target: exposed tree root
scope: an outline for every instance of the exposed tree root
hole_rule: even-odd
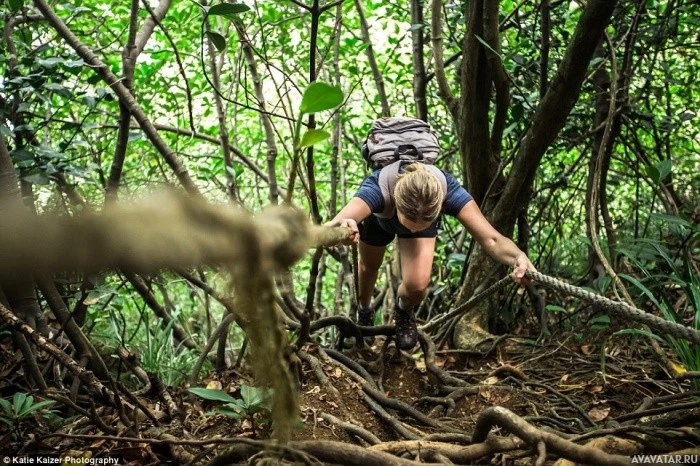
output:
[[[552,452],[558,455],[574,461],[597,466],[620,466],[630,464],[630,459],[624,456],[607,454],[596,448],[579,445],[553,434],[539,430],[510,411],[501,407],[493,407],[485,410],[478,418],[473,437],[474,444],[484,441],[492,428],[498,426],[522,439],[533,447],[537,447],[538,443],[542,442]]]

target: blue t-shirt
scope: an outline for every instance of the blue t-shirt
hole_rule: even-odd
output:
[[[446,172],[441,170],[445,176],[447,185],[447,191],[442,208],[442,212],[455,217],[467,203],[473,199],[472,197],[453,176]],[[380,213],[384,210],[384,200],[379,183],[379,174],[381,170],[376,170],[364,180],[354,197],[358,197],[367,203],[373,214]],[[411,232],[401,224],[395,211],[392,219],[377,218],[378,222],[383,229],[390,233],[399,234],[406,234]],[[439,222],[439,219],[432,226]]]

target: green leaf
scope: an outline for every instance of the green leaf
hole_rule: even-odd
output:
[[[207,14],[210,15],[218,15],[222,16],[237,15],[245,12],[250,10],[250,7],[244,4],[225,3],[221,3],[210,7]]]
[[[664,160],[655,165],[659,173],[659,181],[663,180],[671,173],[673,165],[673,160]]]
[[[207,415],[224,415],[231,418],[236,419],[241,419],[243,416],[243,411],[233,410],[224,408],[220,408],[204,413]]]
[[[590,326],[595,329],[599,329],[606,328],[609,326],[611,319],[610,321],[610,316],[608,315],[603,314],[595,317],[588,322],[592,325]]]
[[[680,119],[682,122],[691,120],[692,119],[695,117],[695,113],[691,112],[685,112],[680,115]]]
[[[56,83],[47,83],[42,86],[46,89],[48,89],[66,98],[70,98],[72,97],[72,93],[66,88],[60,84]]]
[[[331,134],[324,130],[312,129],[304,133],[299,144],[299,149],[304,148],[312,146],[329,138]]]
[[[565,308],[557,305],[551,304],[549,304],[545,306],[545,308],[546,310],[554,312],[562,312],[566,313],[567,311]]]
[[[2,422],[9,426],[10,428],[14,427],[14,423],[10,420],[1,416],[0,417],[0,422]]]
[[[495,50],[482,38],[478,35],[474,33],[475,38],[485,47],[492,52],[497,56],[502,59],[501,55]]]
[[[675,224],[690,228],[691,224],[686,220],[678,216],[662,213],[651,213],[650,215],[651,217],[669,224]]]
[[[303,113],[315,113],[333,108],[339,105],[343,102],[344,97],[343,93],[339,87],[330,85],[322,82],[312,82],[306,89],[303,95],[300,110]]]
[[[66,62],[65,61],[65,60],[59,57],[49,57],[51,58],[43,59],[39,59],[38,62],[40,66],[47,68],[52,68],[56,66],[57,64]]]
[[[54,405],[54,401],[49,400],[45,400],[30,406],[25,406],[21,414],[23,416],[30,414],[35,411],[40,410],[48,406]]]
[[[646,336],[657,340],[661,342],[665,342],[662,338],[656,335],[651,332],[640,329],[624,329],[613,333],[613,335],[636,334]]]
[[[10,154],[11,158],[16,162],[29,161],[33,160],[34,157],[32,153],[23,148],[19,148],[11,151]]]
[[[225,50],[226,46],[226,40],[221,34],[210,31],[206,32],[208,38],[209,38],[219,52]]]
[[[234,403],[238,401],[226,393],[220,390],[201,388],[189,388],[188,391],[202,398],[207,400],[218,401],[229,403]]]
[[[13,413],[12,406],[9,401],[3,398],[0,398],[0,407],[2,407],[5,412],[9,414]]]
[[[18,10],[23,7],[24,3],[24,0],[9,0],[10,11],[13,12]]]
[[[657,308],[662,309],[661,305],[651,291],[638,280],[636,278],[626,274],[618,274],[619,277],[628,281],[634,285],[652,301]]]
[[[93,109],[96,107],[96,102],[94,97],[92,96],[86,95],[81,97],[81,103],[82,103],[88,107],[88,108]]]
[[[27,399],[26,394],[21,392],[18,392],[14,394],[13,399],[13,406],[12,408],[14,413],[17,414],[21,412],[22,407]]]
[[[132,142],[137,141],[142,139],[143,137],[142,133],[139,131],[130,131],[129,134],[128,138],[128,142]]]

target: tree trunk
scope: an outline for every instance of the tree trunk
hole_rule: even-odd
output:
[[[511,168],[510,173],[498,198],[488,199],[484,210],[493,226],[508,238],[512,235],[518,217],[526,206],[538,166],[546,150],[557,136],[580,93],[581,86],[586,76],[589,63],[607,25],[617,2],[609,0],[593,0],[588,2],[578,22],[575,32],[556,73],[534,113],[532,123],[524,136]],[[485,49],[473,35],[483,33],[483,4],[477,1],[469,3],[468,33],[463,50],[462,113],[463,117],[461,131],[465,136],[461,144],[465,175],[469,188],[477,201],[482,201],[493,178],[484,154],[488,154],[488,117],[491,75],[485,64]],[[482,248],[476,247],[458,298],[458,302],[464,302],[484,280],[488,274],[492,260],[486,256]],[[470,322],[486,322],[491,319],[489,315],[476,316],[467,314],[456,327],[454,338],[458,347],[469,343],[460,335],[471,327]],[[491,306],[481,312],[492,313],[497,311],[497,307]]]

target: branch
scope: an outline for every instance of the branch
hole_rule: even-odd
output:
[[[353,0],[360,19],[361,32],[363,40],[367,45],[366,52],[381,103],[382,111],[382,116],[390,116],[391,112],[384,86],[384,81],[376,61],[369,32],[369,28],[367,22],[362,4],[359,0]]]
[[[34,0],[35,5],[63,39],[69,44],[84,61],[95,69],[102,78],[114,91],[119,99],[128,109],[146,135],[163,157],[184,188],[191,193],[199,194],[199,190],[194,183],[181,161],[160,136],[155,128],[143,110],[132,96],[127,88],[93,52],[74,35],[62,20],[58,17],[45,0]]]
[[[590,60],[606,26],[609,22],[618,0],[591,0],[587,4],[580,18],[572,39],[566,51],[556,74],[533,116],[532,124],[526,133],[514,162],[502,196],[493,213],[492,222],[497,229],[508,236],[514,226],[512,220],[527,202],[526,194],[534,179],[537,167],[547,148],[556,137],[563,126],[580,93],[581,85],[585,79]]]
[[[433,0],[432,5],[431,34],[431,38],[433,53],[435,77],[438,85],[438,96],[441,97],[457,126],[459,128],[459,113],[458,109],[459,101],[456,99],[451,90],[445,74],[445,65],[442,44],[443,40],[442,33],[442,10],[443,0]]]
[[[541,431],[507,409],[500,407],[491,407],[483,411],[477,420],[472,440],[474,444],[483,442],[492,428],[498,426],[524,440],[532,447],[537,446],[540,442],[544,442],[550,451],[572,461],[599,466],[625,466],[630,464],[629,458],[617,455],[611,455],[593,447],[579,445],[548,432]]]
[[[279,191],[277,182],[276,167],[275,168],[278,153],[272,121],[267,113],[265,106],[265,99],[262,85],[259,73],[258,74],[256,63],[251,44],[241,24],[236,23],[235,26],[252,81],[260,112],[267,148],[266,156],[267,166],[267,177],[269,185],[269,199],[272,204],[277,204]]]

